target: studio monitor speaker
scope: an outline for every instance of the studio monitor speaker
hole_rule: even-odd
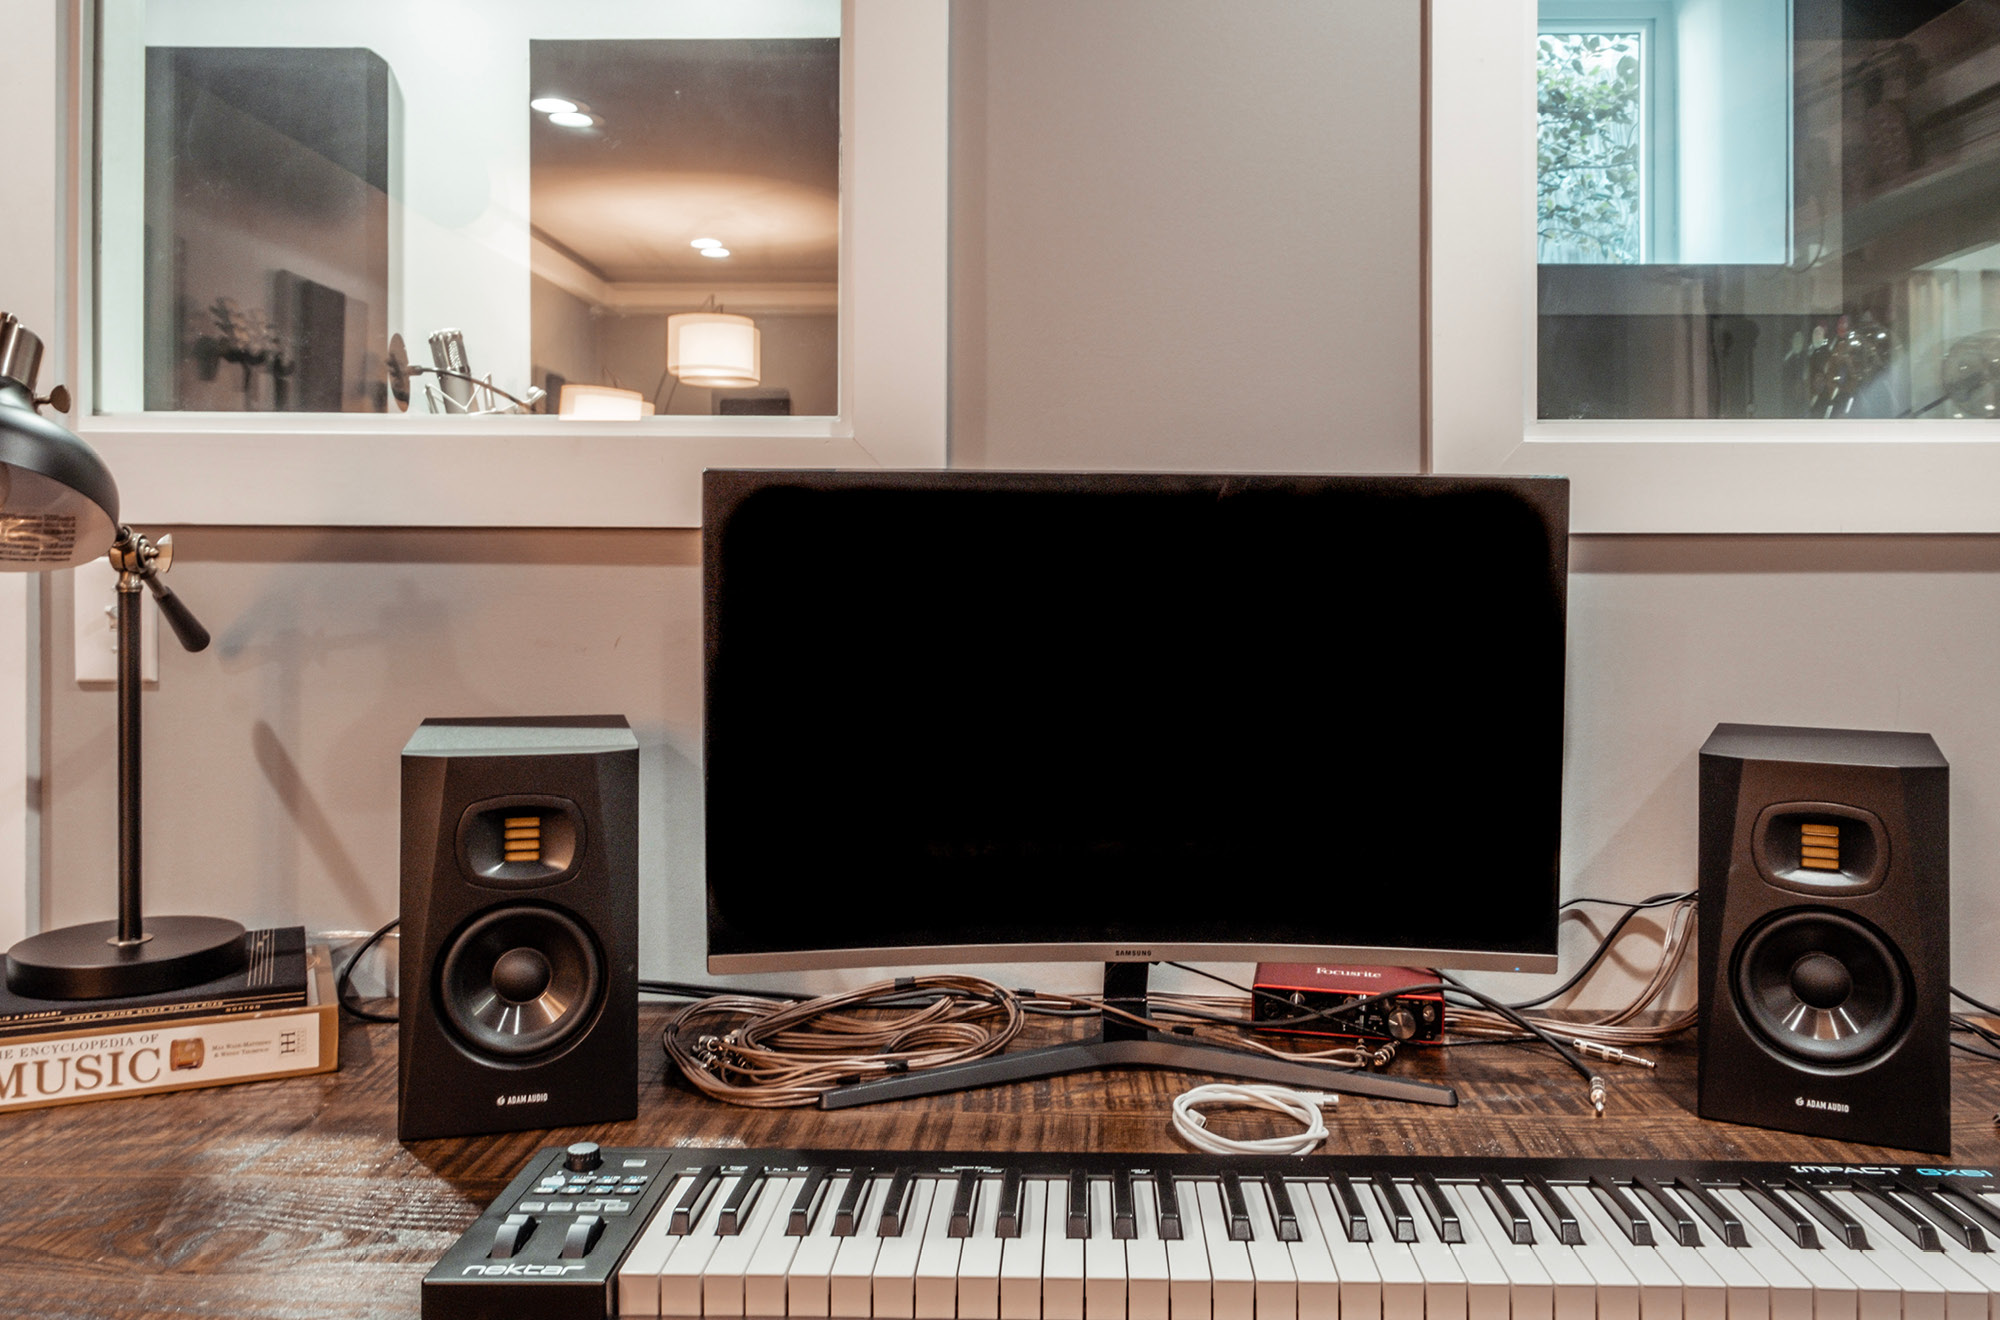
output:
[[[409,1140],[632,1119],[637,1110],[637,743],[622,716],[424,720],[402,753],[399,1138]]]
[[[1947,762],[1925,734],[1719,724],[1701,750],[1699,841],[1699,1109],[1700,1116],[1856,1142],[1935,1152],[1950,1150]]]

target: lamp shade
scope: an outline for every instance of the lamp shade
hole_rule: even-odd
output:
[[[748,388],[761,383],[761,348],[759,331],[750,317],[718,312],[693,312],[668,316],[667,370],[687,385],[714,388]]]
[[[42,351],[41,341],[11,314],[0,314],[0,570],[40,571],[70,567],[100,557],[118,535],[118,492],[108,467],[86,443],[36,410],[33,389]]]

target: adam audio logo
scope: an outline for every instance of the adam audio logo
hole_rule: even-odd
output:
[[[496,1107],[506,1107],[520,1105],[546,1103],[550,1098],[549,1093],[543,1092],[496,1096]]]
[[[1845,1103],[1819,1100],[1800,1096],[1795,1099],[1795,1106],[1809,1109],[1844,1114],[1851,1112],[1851,1106]]]

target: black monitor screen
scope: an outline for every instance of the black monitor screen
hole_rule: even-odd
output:
[[[1553,970],[1563,728],[1567,483],[1538,478],[711,472],[705,482],[707,911],[710,968],[716,972],[1041,959],[1324,959]]]

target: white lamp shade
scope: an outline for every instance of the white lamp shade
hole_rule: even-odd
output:
[[[582,420],[637,420],[652,413],[652,406],[640,392],[601,385],[565,383],[562,388],[558,410],[559,416]]]
[[[761,383],[761,336],[750,317],[724,313],[697,312],[673,314],[668,319],[667,370],[687,385],[714,388],[747,388]]]

